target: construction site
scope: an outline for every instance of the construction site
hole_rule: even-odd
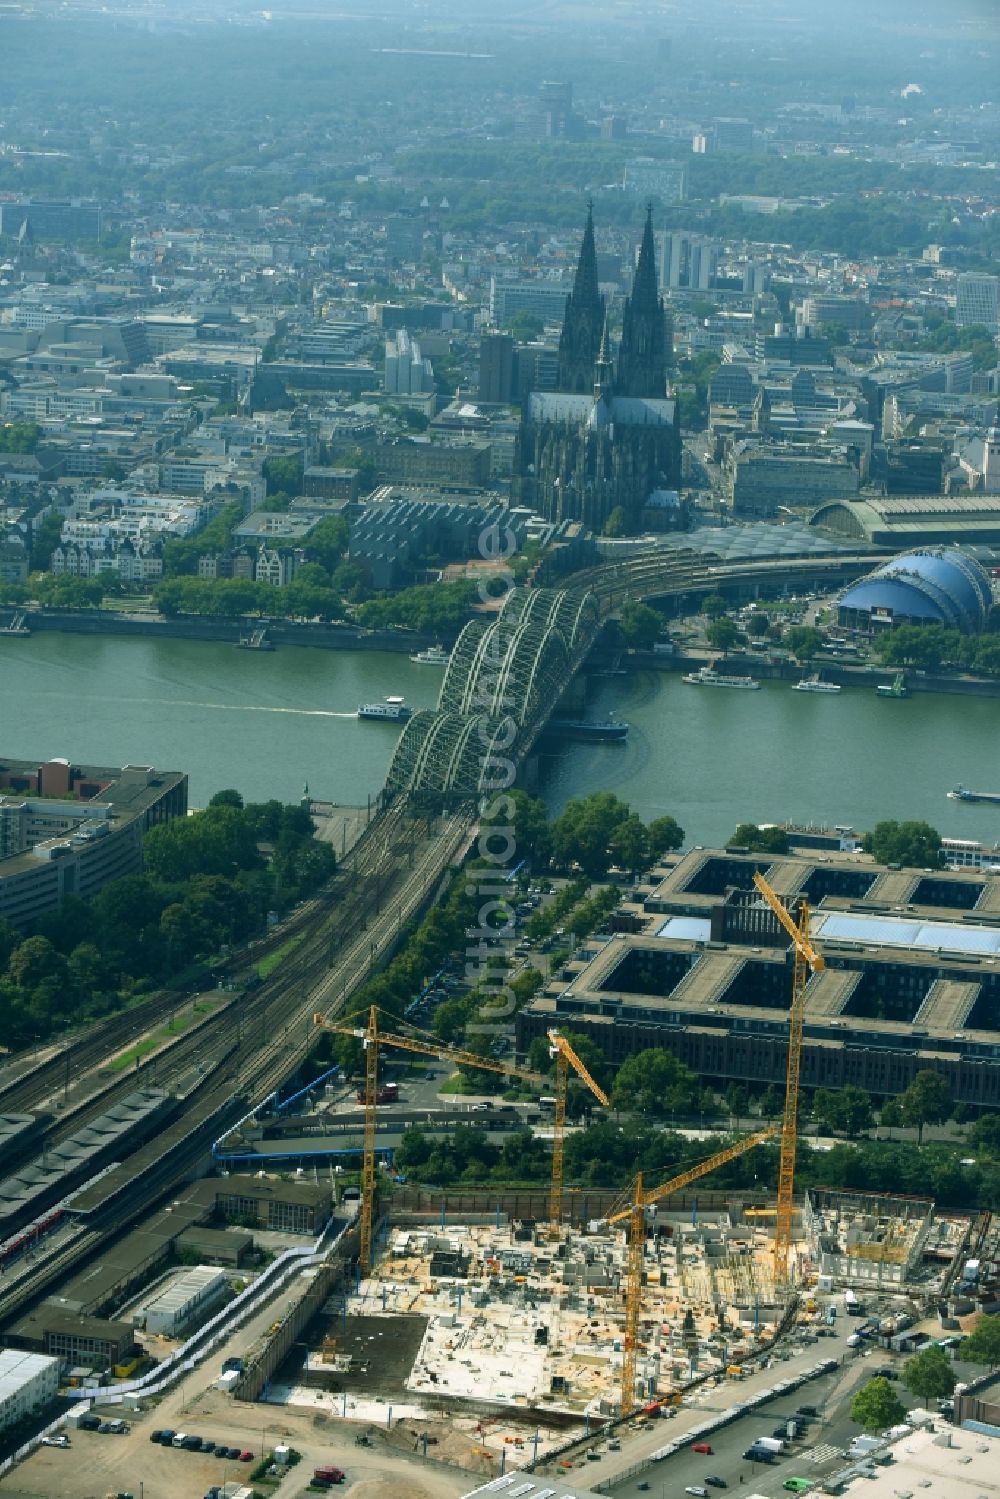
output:
[[[362,1025],[315,1022],[363,1041],[366,1116],[358,1278],[306,1328],[304,1361],[290,1359],[280,1373],[280,1398],[359,1420],[376,1420],[389,1409],[425,1425],[460,1412],[465,1431],[495,1424],[516,1447],[530,1429],[535,1449],[555,1440],[567,1423],[604,1426],[643,1411],[668,1410],[692,1390],[744,1377],[744,1364],[757,1366],[778,1335],[796,1289],[857,1279],[900,1290],[914,1280],[929,1285],[962,1246],[969,1223],[935,1220],[932,1202],[885,1197],[874,1203],[861,1194],[811,1194],[801,1215],[794,1208],[794,1175],[804,995],[808,979],[824,962],[809,940],[807,904],[803,901],[794,920],[758,873],[754,883],[791,940],[794,960],[783,1124],[746,1136],[654,1187],[638,1176],[597,1217],[584,1222],[565,1211],[562,1170],[567,1085],[575,1076],[602,1105],[609,1101],[560,1032],[548,1032],[556,1072],[549,1211],[526,1219],[498,1211],[451,1223],[379,1208],[375,1145],[381,1047],[435,1056],[440,1050],[427,1038],[384,1030],[374,1009]],[[684,1208],[680,1192],[735,1158],[772,1139],[780,1144],[778,1192],[772,1208],[721,1193],[708,1211]],[[523,1069],[450,1050],[449,1058],[543,1082]],[[925,1258],[932,1250],[937,1269],[925,1270]]]
[[[464,1400],[513,1406],[532,1412],[604,1420],[620,1411],[628,1248],[621,1234],[568,1231],[557,1244],[522,1228],[460,1225],[451,1229],[394,1229],[373,1273],[348,1300],[345,1339],[331,1334],[323,1351],[309,1358],[310,1384],[329,1372],[331,1385],[350,1387],[353,1365],[371,1355],[371,1342],[360,1347],[349,1338],[354,1314],[422,1324],[424,1329],[403,1386],[412,1401],[430,1409]],[[776,1314],[769,1235],[723,1213],[694,1222],[659,1213],[645,1252],[637,1377],[643,1400],[663,1398],[695,1377],[732,1369],[758,1339],[774,1332]]]
[[[369,1276],[346,1296],[329,1303],[306,1332],[307,1355],[289,1359],[268,1398],[360,1422],[415,1421],[431,1441],[461,1458],[498,1456],[506,1445],[510,1461],[543,1456],[569,1432],[601,1428],[622,1413],[623,1377],[635,1381],[636,1410],[659,1402],[669,1407],[692,1382],[739,1377],[742,1359],[774,1335],[781,1312],[773,1281],[771,1235],[735,1210],[698,1213],[659,1212],[649,1220],[633,1377],[626,1342],[629,1247],[626,1236],[601,1225],[549,1239],[545,1224],[538,1229],[515,1223],[393,1228]]]
[[[815,1279],[845,1287],[889,1289],[929,1293],[937,1289],[963,1246],[969,1223],[965,1215],[943,1216],[935,1213],[933,1200],[862,1192],[833,1192],[812,1188],[805,1196],[803,1207],[803,1231]]]
[[[729,1400],[741,1400],[740,1386],[798,1342],[816,1343],[827,1330],[827,1313],[835,1298],[848,1318],[863,1302],[845,1286],[865,1284],[867,1309],[893,1313],[904,1327],[912,1296],[942,1287],[973,1225],[967,1217],[935,1214],[932,1201],[810,1191],[792,1242],[794,1280],[802,1293],[789,1323],[789,1288],[775,1282],[773,1213],[732,1200],[679,1209],[678,1199],[644,1208],[639,1304],[630,1348],[630,1224],[624,1234],[605,1220],[549,1236],[549,1225],[505,1220],[447,1225],[400,1223],[379,1236],[372,1272],[329,1302],[304,1333],[305,1355],[290,1356],[266,1398],[291,1408],[371,1426],[401,1444],[488,1472],[552,1459],[574,1438],[615,1431],[622,1417],[667,1416],[733,1386]]]

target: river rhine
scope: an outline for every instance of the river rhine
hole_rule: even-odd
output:
[[[954,783],[1000,792],[1000,700],[923,695],[901,701],[880,699],[867,687],[827,696],[792,692],[788,684],[766,683],[758,693],[686,686],[675,673],[643,672],[590,680],[587,716],[621,715],[632,724],[627,744],[565,744],[543,760],[539,788],[555,810],[574,795],[604,788],[627,800],[645,820],[670,811],[686,830],[688,843],[714,844],[729,837],[739,821],[798,820],[868,827],[881,818],[925,818],[947,836],[1000,840],[1000,806],[958,804],[944,797]],[[411,663],[406,655],[283,648],[273,653],[251,653],[215,643],[41,633],[26,639],[0,639],[0,755],[16,758],[65,757],[88,764],[142,763],[189,772],[191,804],[202,806],[217,789],[235,786],[249,799],[298,799],[306,782],[314,796],[356,806],[380,790],[397,736],[396,726],[356,719],[357,704],[399,692],[414,708],[434,706],[442,669]]]

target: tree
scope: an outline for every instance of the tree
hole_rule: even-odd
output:
[[[308,562],[319,564],[331,574],[347,550],[349,538],[349,529],[347,521],[343,515],[338,514],[324,518],[313,529],[304,545],[305,556]]]
[[[210,799],[208,806],[228,806],[240,809],[244,808],[244,800],[240,792],[234,789],[224,789],[215,793]]]
[[[812,658],[819,650],[823,642],[822,633],[813,626],[791,626],[785,633],[784,643],[800,663]]]
[[[248,809],[240,810],[230,805],[215,805],[190,818],[178,818],[149,830],[144,843],[144,856],[147,869],[154,877],[169,883],[177,883],[201,874],[217,874],[232,878],[240,869],[250,869],[262,864],[257,847],[257,839]]]
[[[738,825],[730,842],[733,846],[746,848],[751,851],[783,854],[788,852],[788,836],[784,829],[777,826],[770,826],[762,828],[755,824],[746,823]]]
[[[586,797],[573,799],[568,802],[563,812],[552,825],[552,846],[554,860],[563,867],[576,862],[585,873],[594,879],[606,873],[612,859],[610,845],[612,836],[619,826],[632,816],[630,807],[609,792],[596,792]]]
[[[821,1132],[843,1132],[853,1137],[871,1127],[872,1119],[871,1096],[864,1090],[852,1084],[836,1090],[818,1088],[814,1094],[812,1108],[814,1121]]]
[[[756,638],[762,638],[768,635],[770,627],[769,617],[765,613],[757,611],[751,616],[747,624],[747,633]]]
[[[903,1382],[908,1390],[924,1401],[944,1398],[952,1394],[956,1380],[951,1362],[942,1349],[933,1345],[905,1361],[903,1373]]]
[[[876,824],[875,828],[864,834],[861,847],[881,863],[894,863],[913,868],[941,868],[944,862],[940,834],[925,821],[917,820],[902,821],[884,820]]]
[[[60,542],[65,518],[62,512],[49,509],[33,527],[30,546],[31,566],[33,570],[48,570],[52,552]]]
[[[706,639],[709,645],[714,649],[725,652],[732,648],[741,638],[741,633],[733,620],[725,615],[711,621],[706,629]]]
[[[267,492],[269,497],[279,494],[298,495],[301,491],[303,472],[303,459],[297,456],[275,456],[265,459],[262,470],[267,483]]]
[[[616,538],[625,535],[627,531],[627,516],[623,507],[619,504],[611,510],[603,526],[602,535],[611,538]]]
[[[481,820],[480,849],[485,857],[490,857],[511,868],[525,857],[538,867],[547,864],[550,856],[551,838],[546,804],[542,799],[516,787],[498,796],[493,804],[488,806]],[[487,836],[487,830],[492,828],[503,830]]]
[[[650,1048],[627,1059],[618,1070],[612,1090],[612,1105],[636,1113],[662,1117],[672,1112],[696,1112],[701,1092],[696,1075],[670,1052],[662,1048]]]
[[[0,424],[0,452],[16,454],[32,454],[37,447],[41,436],[41,429],[37,423],[30,421],[16,421]]]
[[[761,1118],[768,1120],[776,1117],[783,1112],[783,1095],[772,1083],[762,1093],[758,1101],[758,1108]]]
[[[709,594],[702,602],[701,611],[708,619],[717,619],[724,615],[727,607],[725,599],[720,594]]]
[[[728,1112],[737,1120],[749,1113],[749,1097],[747,1088],[741,1084],[732,1083],[728,1086],[724,1094],[724,1099]]]
[[[634,813],[616,827],[608,841],[608,849],[616,865],[634,875],[648,866],[650,855],[648,834],[637,814]]]
[[[516,338],[526,341],[537,339],[544,331],[544,319],[537,314],[525,309],[521,309],[511,315],[507,322],[507,326]]]
[[[910,1127],[916,1127],[918,1132],[918,1144],[922,1142],[923,1127],[927,1124],[940,1124],[950,1116],[952,1104],[950,1084],[943,1075],[929,1068],[918,1072],[899,1100],[903,1122]]]
[[[587,1034],[560,1028],[562,1036],[570,1045],[580,1060],[599,1086],[606,1088],[610,1068],[607,1060],[597,1043]],[[536,1071],[555,1074],[556,1059],[550,1055],[550,1042],[543,1035],[532,1042],[528,1052],[528,1067]],[[588,1100],[596,1105],[597,1101],[581,1081],[580,1087]],[[570,1064],[570,1083],[577,1075]]]
[[[858,1392],[851,1403],[850,1412],[851,1419],[860,1424],[868,1431],[880,1431],[901,1423],[905,1419],[906,1410],[888,1379],[880,1377],[869,1380]]]
[[[671,815],[664,815],[650,822],[647,829],[650,855],[653,860],[660,858],[664,852],[677,850],[683,846],[685,834],[683,829]]]
[[[662,618],[655,610],[640,602],[627,602],[622,609],[618,626],[620,635],[628,646],[649,649],[659,639],[662,629]]]
[[[961,1359],[993,1366],[1000,1364],[1000,1317],[984,1315],[980,1316],[970,1335],[963,1340],[959,1347],[959,1355]]]
[[[900,1127],[903,1123],[903,1115],[899,1100],[890,1097],[882,1102],[879,1112],[879,1123],[890,1131],[895,1127]]]
[[[992,1155],[1000,1155],[1000,1113],[992,1112],[984,1115],[974,1122],[968,1132],[968,1143],[977,1150]],[[0,937],[0,952],[2,952],[2,937]]]

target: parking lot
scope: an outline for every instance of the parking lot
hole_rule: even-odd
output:
[[[711,1455],[695,1453],[687,1443],[672,1456],[614,1484],[610,1492],[621,1499],[644,1493],[678,1499],[692,1487],[707,1488],[707,1499],[722,1499],[727,1490],[736,1499],[755,1493],[769,1499],[785,1499],[794,1478],[804,1481],[794,1487],[804,1493],[804,1483],[813,1489],[826,1476],[844,1466],[850,1441],[862,1431],[850,1416],[850,1403],[859,1386],[888,1367],[895,1375],[893,1388],[907,1410],[925,1404],[907,1391],[900,1377],[905,1359],[876,1347],[859,1351],[839,1349],[842,1362],[833,1372],[808,1382],[793,1393],[774,1400],[705,1438],[712,1448]],[[747,1461],[744,1454],[759,1437],[786,1437],[782,1429],[801,1407],[814,1408],[817,1414],[770,1464]],[[655,1422],[661,1445],[676,1439],[679,1417],[672,1422]],[[958,1379],[973,1377],[972,1366],[956,1365]],[[719,1487],[705,1483],[709,1476],[723,1480]],[[741,1397],[734,1389],[728,1392],[734,1401]],[[586,1468],[599,1470],[597,1464],[588,1463]],[[613,1454],[618,1461],[628,1451]]]

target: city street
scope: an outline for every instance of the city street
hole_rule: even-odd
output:
[[[658,1493],[657,1484],[677,1495],[688,1485],[703,1485],[706,1473],[724,1478],[728,1487],[742,1489],[743,1493],[758,1491],[758,1481],[770,1482],[782,1467],[781,1479],[800,1474],[784,1462],[755,1469],[741,1458],[756,1436],[769,1435],[780,1420],[789,1418],[800,1404],[815,1405],[824,1419],[816,1423],[805,1442],[795,1444],[795,1455],[828,1440],[824,1427],[842,1394],[864,1378],[872,1357],[856,1357],[845,1341],[854,1329],[844,1318],[835,1335],[796,1349],[791,1341],[782,1346],[792,1351],[773,1357],[771,1365],[741,1381],[730,1380],[696,1394],[670,1419],[651,1418],[632,1432],[620,1430],[621,1451],[609,1452],[604,1441],[600,1443],[601,1459],[585,1462],[588,1484],[611,1481],[668,1443],[679,1440],[685,1431],[702,1423],[710,1413],[720,1411],[746,1399],[750,1393],[770,1387],[827,1359],[838,1359],[838,1370],[808,1383],[726,1427],[710,1439],[714,1452],[708,1457],[683,1451],[612,1488],[615,1494],[630,1495],[642,1492],[637,1485],[644,1480]],[[849,1431],[833,1426],[833,1446],[859,1430],[849,1422]],[[877,1364],[888,1361],[874,1354]]]

